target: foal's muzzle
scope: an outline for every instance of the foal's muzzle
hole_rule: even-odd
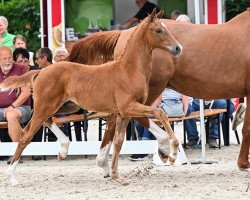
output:
[[[182,49],[182,46],[181,45],[177,45],[173,47],[170,49],[170,52],[175,56],[181,53]]]

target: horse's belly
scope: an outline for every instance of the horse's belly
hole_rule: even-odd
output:
[[[107,99],[106,97],[105,101],[102,97],[103,101],[97,98],[99,97],[94,97],[96,98],[84,98],[86,99],[71,98],[71,101],[78,105],[82,108],[91,111],[99,112],[112,113],[118,113],[118,110],[115,104],[114,104],[112,99]]]

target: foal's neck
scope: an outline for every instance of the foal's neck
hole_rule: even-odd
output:
[[[129,73],[130,72],[136,73],[137,72],[144,74],[144,75],[149,77],[151,76],[152,66],[152,48],[148,43],[146,39],[146,36],[148,27],[145,27],[145,24],[141,24],[142,27],[138,27],[133,33],[128,41],[123,53],[121,57],[121,61],[125,66],[124,65],[125,70]]]

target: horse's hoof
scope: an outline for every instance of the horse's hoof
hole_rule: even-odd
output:
[[[104,174],[104,178],[106,178],[110,177],[109,172],[108,174]]]
[[[163,163],[166,163],[168,161],[169,157],[169,155],[164,153],[161,149],[158,149],[158,154]]]
[[[57,160],[60,162],[65,159],[60,155],[60,152],[57,157]]]

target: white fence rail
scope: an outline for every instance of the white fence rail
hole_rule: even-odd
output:
[[[121,154],[152,154],[156,152],[157,152],[158,144],[156,140],[152,140],[150,141],[124,141],[121,152]],[[22,155],[57,155],[60,150],[61,150],[61,146],[59,142],[31,142],[25,149]],[[81,142],[71,142],[70,145],[68,155],[97,155],[99,152],[100,147],[101,143],[100,141],[83,141]],[[17,143],[11,142],[0,142],[0,156],[2,156],[13,155],[17,146]],[[113,148],[112,146],[110,153],[112,154],[113,152]]]

